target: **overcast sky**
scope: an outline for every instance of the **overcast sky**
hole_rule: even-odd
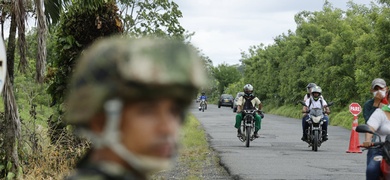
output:
[[[325,0],[175,0],[183,14],[183,18],[179,19],[182,26],[187,30],[196,33],[190,41],[197,46],[207,56],[213,61],[214,67],[222,63],[226,63],[231,65],[240,63],[241,52],[248,50],[250,46],[262,44],[268,45],[272,43],[274,38],[283,33],[287,33],[289,29],[295,33],[296,24],[294,20],[294,15],[304,10],[311,11],[321,11]],[[327,0],[336,8],[346,10],[348,0]],[[371,0],[353,0],[354,3],[361,4],[365,4],[369,6]]]

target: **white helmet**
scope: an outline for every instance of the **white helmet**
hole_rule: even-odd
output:
[[[322,90],[320,86],[316,86],[312,88],[312,94],[314,93],[318,93],[318,96],[314,97],[316,96],[313,95],[313,99],[316,101],[319,99],[322,93]]]
[[[247,94],[248,95],[253,93],[253,86],[250,84],[246,84],[243,89],[245,94]]]

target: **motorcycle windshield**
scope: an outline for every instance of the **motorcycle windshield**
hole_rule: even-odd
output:
[[[321,117],[323,114],[323,112],[321,108],[314,108],[310,110],[310,116],[317,117]]]
[[[323,117],[323,110],[320,108],[313,108],[312,110],[311,108],[309,115],[310,113],[310,116],[314,123],[319,123]]]

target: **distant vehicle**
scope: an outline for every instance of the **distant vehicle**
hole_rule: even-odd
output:
[[[199,103],[200,101],[200,96],[197,96],[196,101],[196,103]]]
[[[233,100],[234,102],[233,97],[233,96],[229,94],[222,94],[220,97],[220,98],[218,102],[218,108],[222,107],[220,106],[225,106],[233,108],[233,103],[234,105]]]
[[[239,98],[240,97],[244,95],[244,92],[238,92],[235,99],[234,98],[233,111],[234,112],[238,111],[237,110],[237,102]]]

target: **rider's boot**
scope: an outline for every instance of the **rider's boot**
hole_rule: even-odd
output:
[[[254,132],[254,136],[255,138],[259,138],[258,132]]]
[[[324,131],[323,136],[322,134],[322,139],[323,141],[327,141],[328,140],[328,136],[327,131]]]
[[[301,139],[303,141],[307,141],[307,135],[305,134],[304,133]]]
[[[207,103],[205,106],[205,110],[207,110]]]
[[[238,129],[237,133],[237,137],[241,137],[242,136],[241,129]]]

